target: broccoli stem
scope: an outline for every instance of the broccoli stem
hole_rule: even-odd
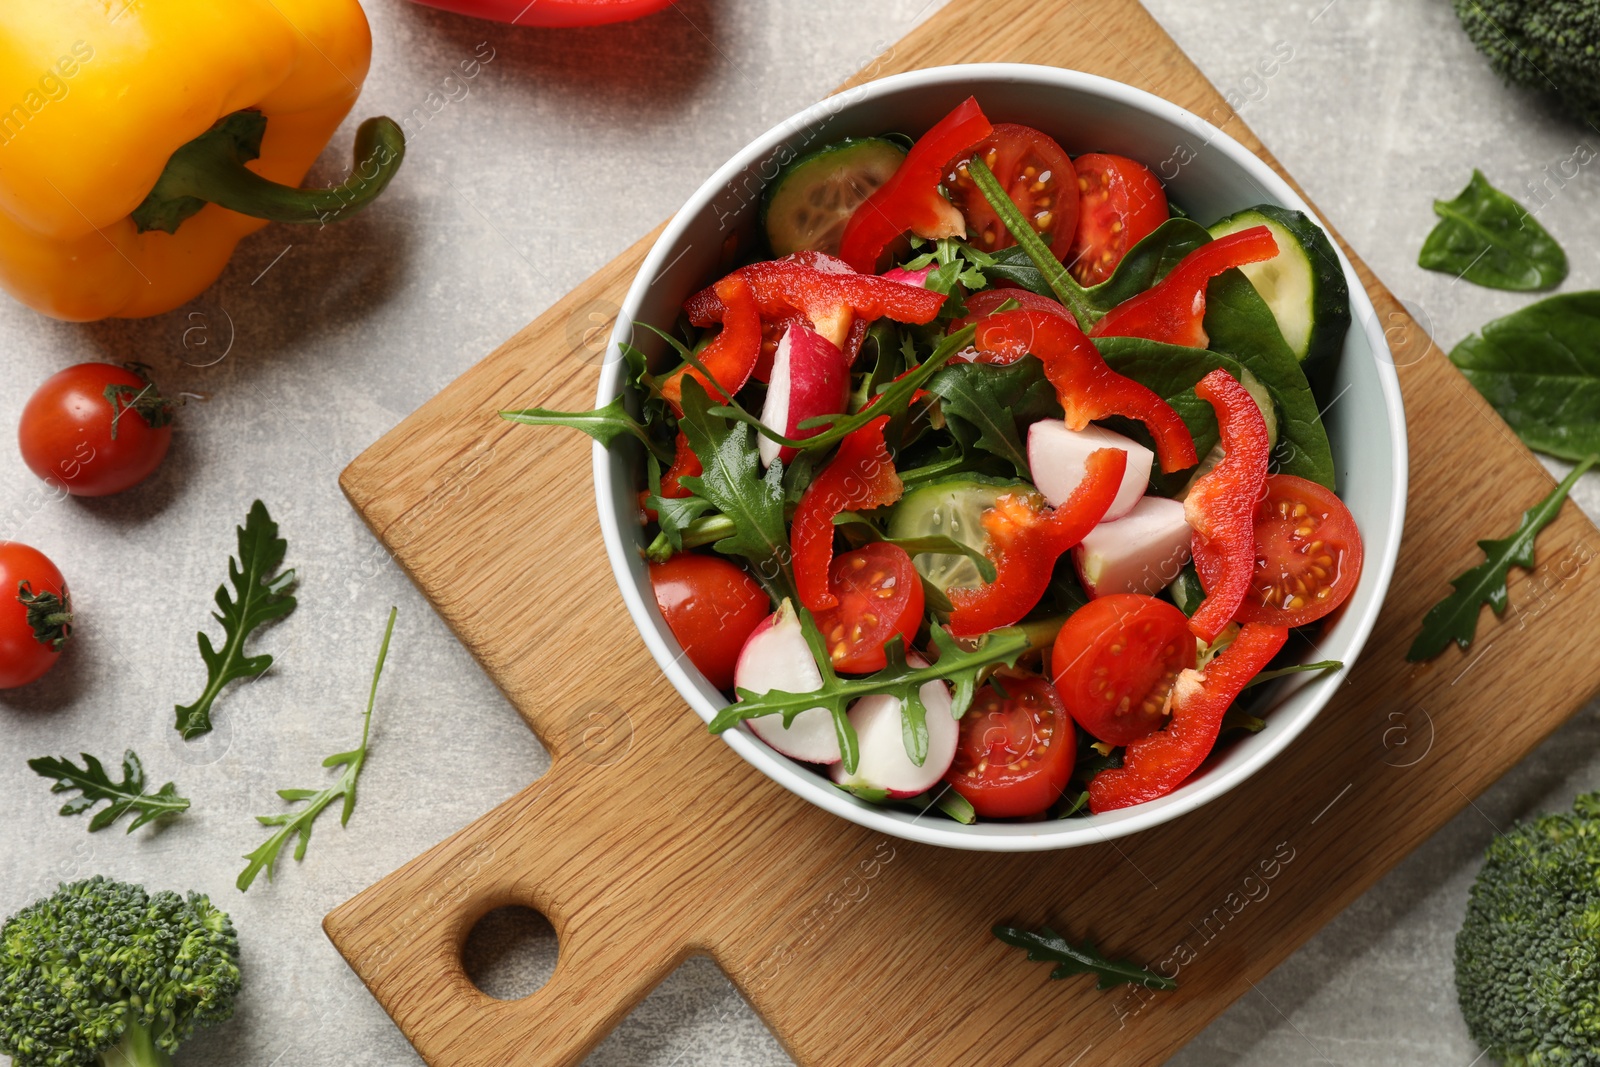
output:
[[[139,1023],[129,1023],[119,1043],[99,1053],[99,1060],[103,1067],[173,1067],[174,1062],[170,1054],[157,1046],[150,1029]]]

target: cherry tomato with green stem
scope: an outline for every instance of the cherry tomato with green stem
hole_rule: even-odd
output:
[[[95,497],[121,492],[141,483],[158,468],[171,446],[173,405],[164,399],[140,366],[92,362],[71,366],[46,379],[25,403],[17,432],[23,460],[36,475],[76,496]]]

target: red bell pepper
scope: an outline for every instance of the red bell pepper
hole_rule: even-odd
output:
[[[883,317],[915,325],[931,321],[938,313],[946,297],[918,286],[852,271],[841,259],[809,250],[774,260],[751,264],[733,273],[749,282],[761,317],[767,324],[788,324],[801,315],[810,327],[836,345],[851,362],[858,351],[868,322]],[[725,320],[726,307],[715,286],[696,292],[684,304],[690,323],[703,327]],[[769,349],[754,370],[759,381],[770,374],[771,354]],[[781,327],[770,345],[774,351]]]
[[[803,606],[814,613],[837,606],[838,600],[830,585],[829,572],[833,557],[835,516],[846,510],[865,510],[894,503],[904,490],[884,440],[884,429],[890,417],[886,415],[871,420],[843,438],[834,457],[821,469],[802,495],[791,525],[791,546],[797,594]]]
[[[492,19],[521,26],[556,27],[591,26],[639,18],[666,7],[672,0],[531,0],[414,0],[429,6],[478,18]]]
[[[1225,712],[1249,680],[1256,676],[1287,641],[1287,627],[1247,622],[1233,642],[1201,671],[1187,669],[1180,672],[1173,686],[1169,723],[1162,729],[1127,745],[1121,767],[1101,771],[1089,782],[1089,809],[1096,814],[1150,801],[1174,791],[1205,761],[1215,744]]]
[[[1209,339],[1203,327],[1208,280],[1228,269],[1273,258],[1279,251],[1275,240],[1266,226],[1257,226],[1213,240],[1189,253],[1158,284],[1109,310],[1091,332],[1093,336],[1130,336],[1190,347],[1205,348]]]
[[[1151,389],[1112,370],[1071,318],[1028,307],[990,315],[978,324],[973,342],[980,362],[1008,364],[1030,353],[1039,358],[1064,410],[1067,426],[1081,431],[1093,420],[1118,415],[1142,421],[1153,436],[1162,469],[1168,473],[1196,465],[1197,459],[1192,437],[1185,423],[1167,402]]]
[[[1222,460],[1191,487],[1184,503],[1186,520],[1193,530],[1192,550],[1200,573],[1205,575],[1205,599],[1190,620],[1191,631],[1210,643],[1234,616],[1249,589],[1255,566],[1254,519],[1267,474],[1270,449],[1266,424],[1257,403],[1228,372],[1217,368],[1196,384],[1195,393],[1213,407],[1219,424]]]
[[[720,402],[722,390],[731,396],[746,384],[760,354],[762,335],[758,305],[753,289],[745,279],[735,273],[721,280],[713,287],[724,308],[721,329],[697,357],[721,389],[713,388],[705,375],[695,368],[685,365],[672,372],[661,384],[661,393],[676,410],[681,410],[682,379],[686,375],[693,377],[705,388],[714,402]]]
[[[690,491],[681,484],[681,478],[688,476],[700,476],[703,472],[703,467],[697,456],[690,447],[686,435],[680,431],[676,437],[674,458],[668,469],[663,475],[660,482],[660,496],[667,498],[686,498],[691,495]]]
[[[894,174],[853,211],[841,238],[840,257],[861,273],[875,273],[879,258],[888,244],[908,230],[926,239],[965,235],[965,220],[961,212],[939,191],[948,163],[993,133],[993,126],[970,96],[930,129],[915,144]]]
[[[1126,469],[1127,453],[1119,449],[1098,449],[1086,458],[1086,477],[1059,508],[1045,507],[1035,493],[1009,493],[1001,496],[982,518],[989,540],[989,558],[995,564],[996,580],[981,586],[952,588],[948,595],[954,609],[947,629],[952,635],[970,637],[1017,622],[1036,605],[1046,591],[1058,558],[1078,544],[1103,516],[1114,501]]]

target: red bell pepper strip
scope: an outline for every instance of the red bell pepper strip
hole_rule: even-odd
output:
[[[869,274],[876,272],[878,260],[888,244],[908,230],[926,239],[965,235],[965,220],[961,212],[939,190],[948,163],[993,133],[993,126],[970,96],[924,134],[913,146],[894,174],[852,213],[841,238],[840,257],[858,271]]]
[[[661,478],[659,495],[665,498],[686,498],[691,495],[690,491],[681,484],[681,478],[688,476],[699,476],[704,472],[701,462],[690,447],[686,435],[680,431],[675,439],[675,453],[672,463]]]
[[[1193,530],[1192,553],[1206,560],[1197,570],[1206,575],[1206,598],[1190,620],[1190,629],[1203,640],[1212,642],[1235,614],[1248,591],[1255,568],[1254,519],[1267,474],[1270,448],[1264,417],[1251,395],[1227,372],[1217,368],[1196,384],[1195,393],[1213,407],[1219,424],[1222,460],[1192,485],[1184,503],[1186,520]]]
[[[1209,340],[1203,325],[1208,280],[1228,269],[1273,258],[1279,251],[1275,240],[1266,226],[1257,226],[1210,241],[1188,254],[1158,284],[1109,310],[1091,332],[1093,336],[1130,336],[1190,347],[1205,348]]]
[[[1215,744],[1225,712],[1249,680],[1256,676],[1287,641],[1287,627],[1247,622],[1233,642],[1200,671],[1188,668],[1180,672],[1173,687],[1169,721],[1163,729],[1128,744],[1121,767],[1103,770],[1089,782],[1089,811],[1096,814],[1154,800],[1175,790],[1205,761]]]
[[[1125,471],[1127,455],[1122,449],[1098,449],[1086,458],[1086,477],[1060,507],[1049,509],[1035,493],[1006,493],[982,517],[989,540],[989,558],[995,564],[996,580],[981,586],[952,588],[948,595],[954,609],[947,628],[953,636],[971,637],[1017,622],[1038,603],[1048,587],[1057,559],[1076,545],[1097,524],[1114,501]]]
[[[797,313],[805,317],[811,327],[850,356],[851,333],[857,324],[885,317],[904,323],[924,324],[936,317],[946,297],[919,286],[870,275],[856,274],[840,259],[815,252],[799,252],[778,260],[758,262],[733,272],[750,284],[761,317],[768,322],[792,319]],[[716,285],[692,295],[683,305],[691,324],[704,327],[724,320],[727,310]]]
[[[701,383],[715,403],[722,401],[721,391],[733,395],[746,383],[759,357],[762,338],[760,316],[754,292],[746,280],[735,273],[721,280],[713,287],[724,307],[721,329],[697,357],[721,389],[713,388],[705,375],[695,368],[685,365],[672,372],[661,383],[661,393],[676,410],[681,410],[682,379],[686,374]]]
[[[1093,420],[1118,415],[1142,421],[1153,436],[1162,469],[1169,473],[1196,465],[1197,458],[1192,436],[1180,416],[1153,390],[1112,370],[1072,318],[1026,307],[991,315],[978,324],[974,339],[979,361],[1006,365],[1030,353],[1039,358],[1064,410],[1067,427],[1081,431]]]
[[[894,503],[904,490],[884,440],[884,429],[891,417],[884,415],[870,421],[843,438],[833,459],[819,472],[801,496],[791,526],[791,547],[797,595],[803,606],[814,613],[837,606],[838,600],[828,581],[834,546],[834,517],[846,510],[865,510]]]

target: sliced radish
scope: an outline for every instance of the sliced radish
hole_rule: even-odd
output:
[[[821,689],[822,678],[792,604],[785,598],[777,612],[756,626],[741,649],[735,668],[735,686],[758,694],[775,690],[800,693]],[[819,706],[802,712],[786,728],[778,714],[745,720],[754,734],[779,753],[801,761],[828,765],[840,761],[840,752],[832,712]]]
[[[1071,552],[1083,585],[1092,597],[1121,593],[1157,594],[1173,580],[1190,557],[1193,533],[1185,519],[1182,502],[1154,496],[1145,496],[1123,518],[1098,524]]]
[[[925,267],[918,270],[912,271],[897,267],[884,272],[881,276],[882,278],[925,289],[927,276],[932,273],[935,267],[932,263]]]
[[[812,418],[845,412],[850,384],[850,370],[838,346],[804,325],[795,324],[788,327],[777,345],[765,400],[760,416],[763,424],[788,438],[805,438],[821,432],[819,428],[800,429],[800,423]],[[798,450],[781,445],[764,436],[758,436],[757,448],[763,465],[768,467],[775,459],[789,464]]]
[[[946,683],[937,680],[924,683],[918,690],[927,713],[928,751],[922,767],[914,764],[905,750],[902,727],[902,701],[889,693],[863,697],[852,705],[848,714],[859,741],[859,759],[855,774],[845,773],[842,762],[833,764],[830,774],[835,782],[842,786],[885,790],[890,797],[901,798],[918,795],[938,784],[953,761],[960,729]],[[908,663],[922,665],[915,657],[908,657]]]
[[[1086,460],[1093,451],[1106,448],[1121,449],[1127,454],[1125,473],[1118,493],[1102,521],[1115,521],[1128,513],[1145,493],[1153,461],[1151,450],[1129,438],[1094,425],[1078,430],[1069,429],[1062,420],[1048,419],[1035,422],[1030,428],[1028,440],[1029,463],[1035,486],[1051,506],[1061,506],[1087,475]]]

